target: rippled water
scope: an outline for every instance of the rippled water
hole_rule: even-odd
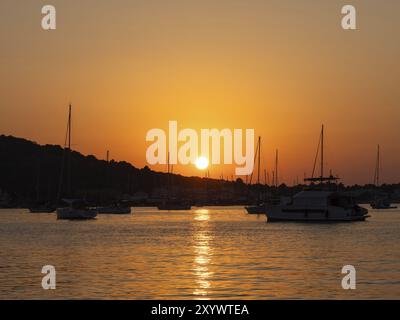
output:
[[[366,222],[326,224],[279,223],[265,223],[265,216],[247,215],[241,207],[219,207],[215,208],[200,208],[185,212],[160,212],[153,208],[133,208],[133,215],[100,215],[95,221],[57,221],[54,214],[32,214],[24,210],[0,210],[0,298],[49,298],[198,299],[338,298],[400,298],[400,210],[370,211],[371,218]],[[357,290],[345,290],[341,289],[342,265],[353,264],[357,271]],[[57,272],[57,290],[43,290],[41,286],[42,265],[54,265]]]

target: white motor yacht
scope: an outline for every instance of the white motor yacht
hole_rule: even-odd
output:
[[[321,173],[319,177],[314,177],[317,157],[315,159],[312,177],[304,180],[313,184],[312,185],[288,199],[283,199],[277,203],[266,204],[266,213],[268,221],[289,221],[312,222],[364,221],[368,216],[368,210],[356,204],[351,197],[343,193],[336,191],[337,187],[335,183],[339,178],[335,177],[331,174],[327,177],[324,176],[323,147],[324,145],[324,125],[322,128],[318,147],[317,156],[320,150],[321,166]],[[316,181],[320,183],[315,185]]]
[[[302,191],[296,194],[289,202],[270,205],[266,205],[267,219],[269,221],[341,221],[364,221],[368,216],[368,210],[357,205],[350,196],[345,195],[338,192],[314,189]]]

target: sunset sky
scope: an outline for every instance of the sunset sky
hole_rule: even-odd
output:
[[[243,128],[254,128],[256,136],[262,136],[262,164],[272,171],[275,148],[280,152],[280,179],[291,185],[297,176],[302,180],[304,172],[311,173],[321,124],[326,126],[326,167],[339,175],[345,184],[372,183],[373,179],[377,144],[381,145],[382,182],[400,182],[400,150],[399,135],[400,109],[400,40],[400,0],[388,0],[340,1],[272,0],[129,0],[41,1],[1,0],[0,7],[1,68],[0,75],[0,134],[13,135],[45,144],[63,144],[69,102],[73,107],[73,148],[85,154],[93,154],[103,159],[108,148],[113,159],[128,161],[138,167],[146,166],[146,132],[153,128],[167,129],[169,120],[177,120],[180,128]],[[50,3],[57,8],[57,31],[44,31],[41,27],[41,7]],[[341,27],[341,6],[352,3],[357,9],[357,30],[344,31]],[[210,177],[231,176],[234,171],[233,166],[211,166]],[[192,165],[178,166],[173,171],[187,175],[205,175]],[[165,166],[151,166],[157,170],[165,170]]]

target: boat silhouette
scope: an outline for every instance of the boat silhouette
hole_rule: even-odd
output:
[[[267,221],[271,222],[275,221],[320,222],[340,222],[363,221],[369,217],[368,210],[356,204],[352,197],[337,191],[336,181],[340,178],[331,175],[324,177],[324,126],[322,126],[320,138],[314,163],[313,173],[311,177],[304,180],[311,183],[307,188],[288,199],[282,199],[276,204],[267,204],[266,209]],[[314,177],[315,168],[319,150],[320,150],[321,171],[319,177]],[[315,185],[316,181],[320,184]]]
[[[386,195],[381,194],[377,194],[375,191],[373,200],[370,204],[373,209],[393,209],[397,208],[396,206],[392,206],[390,201]],[[380,146],[378,143],[377,149],[376,168],[375,166],[374,183],[375,187],[379,187],[380,183]]]
[[[66,220],[79,220],[94,219],[97,215],[97,209],[92,209],[87,206],[85,202],[79,199],[69,199],[67,198],[62,201],[68,205],[64,207],[57,208],[57,219]],[[69,105],[69,111],[68,118],[66,139],[64,147],[62,167],[60,179],[59,195],[61,194],[62,178],[63,180],[64,163],[67,162],[68,169],[67,183],[68,181],[68,192],[71,196],[71,131],[72,109],[71,105]],[[66,157],[66,161],[64,161]]]

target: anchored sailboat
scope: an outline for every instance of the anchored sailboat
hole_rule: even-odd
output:
[[[393,209],[397,208],[396,206],[392,206],[390,201],[386,195],[379,195],[375,192],[374,199],[370,204],[373,209]],[[380,146],[378,143],[377,150],[377,155],[375,171],[374,178],[374,183],[375,187],[379,187],[380,183]]]
[[[248,214],[265,214],[265,203],[261,201],[260,192],[259,187],[260,189],[260,162],[261,142],[261,137],[258,137],[258,142],[256,150],[256,154],[254,159],[254,163],[255,163],[257,158],[257,166],[258,164],[257,171],[257,182],[258,194],[257,205],[247,206],[245,208]],[[250,185],[251,183],[252,177],[252,173],[250,179]]]
[[[117,200],[114,204],[107,206],[101,206],[97,208],[98,212],[98,214],[131,214],[131,207],[122,205],[122,203],[118,201]],[[106,162],[107,170],[109,166],[109,150],[107,150]],[[108,172],[108,171],[109,170],[105,171]]]
[[[94,219],[97,215],[97,210],[88,208],[83,200],[76,199],[62,199],[68,206],[57,209],[57,219],[77,220],[90,219]],[[61,195],[61,191],[65,160],[67,160],[68,170],[68,192],[71,196],[71,126],[72,108],[69,104],[69,114],[68,119],[66,141],[65,140],[62,168],[60,180],[59,192],[59,196]]]
[[[357,205],[350,196],[345,195],[331,188],[339,178],[332,175],[325,177],[324,174],[324,126],[322,126],[318,148],[314,163],[313,173],[311,178],[305,178],[304,180],[312,183],[319,182],[317,186],[310,187],[294,195],[290,200],[276,204],[267,204],[266,209],[267,221],[289,221],[316,222],[320,221],[324,222],[347,221],[364,221],[368,216],[368,210]],[[320,151],[320,161],[321,171],[319,177],[314,177],[318,155]]]
[[[167,185],[167,199],[164,199],[161,204],[158,205],[158,210],[190,210],[191,208],[191,204],[183,200],[172,198],[171,199],[170,192],[171,178],[172,172],[172,168],[170,168],[169,158],[169,154],[168,152],[167,171],[167,176],[168,180]]]

